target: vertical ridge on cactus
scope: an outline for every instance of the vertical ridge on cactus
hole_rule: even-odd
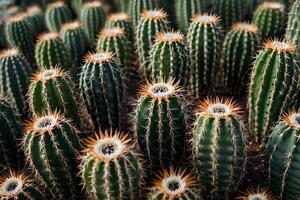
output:
[[[96,200],[109,199],[117,199],[121,200],[130,199],[139,199],[141,190],[142,168],[139,158],[139,156],[136,152],[134,143],[127,134],[117,131],[107,130],[95,135],[95,137],[91,137],[86,140],[84,149],[81,158],[81,172],[84,185],[91,197]]]
[[[40,7],[36,6],[31,6],[27,8],[26,13],[27,14],[26,18],[31,25],[34,33],[35,33],[36,37],[37,36],[46,30],[46,27],[44,14]]]
[[[236,200],[275,200],[277,199],[271,192],[264,188],[256,187],[258,188],[249,188],[239,196],[234,199]]]
[[[201,112],[197,113],[197,118],[194,127],[192,144],[193,146],[193,154],[196,164],[201,182],[206,188],[206,193],[212,196],[212,199],[230,199],[230,195],[237,190],[238,185],[244,175],[246,160],[246,142],[244,137],[245,129],[240,118],[240,108],[231,100],[218,98],[213,100],[208,99],[202,102],[199,107]]]
[[[187,40],[189,48],[189,56],[191,64],[190,67],[190,86],[191,92],[197,98],[208,93],[213,92],[216,86],[217,77],[217,73],[219,66],[219,57],[218,55],[220,47],[221,41],[221,28],[219,24],[220,18],[214,15],[206,14],[198,14],[193,17],[189,28],[187,36]]]
[[[295,62],[294,56],[295,46],[287,42],[274,40],[271,40],[266,42],[263,49],[259,53],[254,63],[254,67],[252,71],[251,76],[248,99],[248,107],[249,115],[248,120],[251,139],[258,144],[262,144],[270,133],[271,129],[278,119],[284,108],[289,104],[289,100],[293,97],[297,87],[297,83],[299,80],[299,69]]]
[[[130,0],[130,2],[129,13],[132,21],[133,27],[136,27],[138,24],[140,20],[141,13],[145,10],[151,10],[155,8],[156,7],[155,2],[154,0]]]

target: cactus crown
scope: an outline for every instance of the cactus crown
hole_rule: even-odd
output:
[[[11,6],[8,8],[7,13],[14,13],[19,12],[17,11],[21,8],[15,5],[12,6]]]
[[[273,51],[284,52],[294,52],[296,49],[295,45],[294,45],[290,43],[285,41],[273,40],[267,40],[264,46],[266,47],[264,48],[275,50]]]
[[[38,43],[51,40],[55,40],[59,38],[59,34],[55,32],[51,32],[49,33],[45,33],[38,36]]]
[[[168,43],[178,42],[182,42],[184,38],[183,34],[181,34],[181,33],[177,31],[178,32],[171,31],[173,32],[162,32],[158,33],[157,37],[157,41],[159,42]]]
[[[112,14],[108,16],[108,21],[113,22],[119,22],[123,21],[127,22],[131,19],[130,18],[127,13],[121,12],[113,14]]]
[[[124,35],[124,31],[123,29],[118,27],[113,27],[115,28],[105,28],[101,31],[100,35],[104,37],[118,37]]]
[[[15,48],[10,49],[4,50],[0,52],[0,58],[11,57],[11,56],[15,56],[19,54],[19,50]]]
[[[282,3],[274,2],[265,2],[261,4],[260,7],[262,8],[269,9],[273,9],[278,10],[282,12],[284,12],[284,5]]]
[[[63,76],[67,73],[65,72],[58,67],[56,67],[52,69],[42,69],[38,72],[34,74],[32,80],[35,81],[41,81],[46,82],[60,76]]]
[[[20,194],[26,186],[26,185],[30,184],[28,180],[28,177],[23,174],[18,174],[11,172],[1,177],[0,178],[0,196],[4,199],[17,198],[18,194]]]
[[[170,96],[175,95],[179,92],[180,92],[181,89],[178,83],[173,84],[172,80],[167,82],[149,83],[142,85],[139,93],[143,96],[150,96],[154,99],[158,99],[159,100],[164,99],[168,99]]]
[[[213,14],[209,14],[203,13],[205,14],[199,14],[195,15],[192,19],[192,22],[202,24],[218,24],[220,22],[220,18],[217,16]]]
[[[98,1],[94,1],[90,2],[87,2],[83,4],[83,8],[96,7],[100,7],[102,4]]]
[[[240,22],[238,23],[237,23],[233,25],[233,29],[238,31],[245,32],[252,32],[254,33],[258,32],[258,27],[256,25],[249,23],[244,22]]]
[[[13,16],[8,19],[8,22],[15,22],[22,21],[27,15],[27,13],[23,12],[19,13],[17,15]]]
[[[63,24],[62,29],[63,30],[73,30],[79,28],[81,25],[79,20],[77,20],[75,21]]]
[[[33,15],[39,12],[41,12],[41,8],[40,7],[36,5],[31,5],[33,6],[29,6],[26,10],[26,13],[29,15]]]
[[[292,127],[297,128],[295,129],[300,129],[300,110],[297,112],[293,111],[288,113],[285,115],[284,116],[284,121],[289,125]]]
[[[54,8],[61,7],[65,5],[63,1],[58,1],[51,3],[47,5],[47,8]]]
[[[114,53],[110,52],[102,52],[98,53],[90,53],[86,54],[85,58],[85,62],[94,63],[103,64],[101,63],[111,62],[114,57]]]
[[[236,200],[267,200],[274,200],[276,199],[270,192],[263,188],[250,188],[252,189],[248,189],[244,194],[243,192],[242,196],[236,198]]]
[[[152,10],[145,10],[141,13],[141,17],[142,19],[155,20],[165,20],[167,16],[167,14],[161,9],[156,9]]]

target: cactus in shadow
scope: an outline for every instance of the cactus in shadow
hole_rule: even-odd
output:
[[[155,7],[156,2],[153,0],[130,0],[129,14],[131,18],[133,26],[134,27],[136,27],[138,24],[140,20],[140,16],[143,11],[146,10],[151,10],[155,8],[156,6]]]
[[[43,11],[37,6],[29,6],[26,11],[27,15],[26,17],[27,21],[31,24],[33,32],[37,36],[43,32],[46,31],[46,27],[45,18]]]

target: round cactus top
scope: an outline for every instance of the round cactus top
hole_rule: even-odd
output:
[[[162,33],[158,33],[157,37],[157,41],[165,43],[182,42],[183,42],[184,38],[183,34],[182,34],[179,32],[160,32]]]
[[[292,112],[288,113],[286,116],[285,114],[284,120],[287,124],[297,129],[300,129],[300,112]]]
[[[52,3],[51,3],[47,5],[47,9],[52,8],[56,8],[65,6],[65,5],[63,1],[57,1]]]
[[[3,58],[15,56],[19,54],[19,50],[15,48],[11,48],[13,49],[8,49],[1,51],[0,52],[0,58]]]
[[[218,24],[220,22],[220,18],[215,15],[211,14],[197,14],[199,15],[195,15],[192,19],[192,22],[202,24]]]
[[[37,119],[34,124],[34,128],[36,132],[43,132],[51,130],[57,125],[58,120],[57,116],[53,115],[46,115],[48,116],[43,116]]]
[[[237,23],[233,25],[233,29],[237,30],[238,31],[247,32],[251,32],[256,33],[258,30],[257,26],[253,24],[247,23]]]
[[[142,96],[149,96],[154,99],[157,100],[167,99],[171,96],[174,95],[178,95],[181,90],[181,89],[178,84],[178,83],[173,84],[173,82],[171,81],[166,82],[162,81],[160,82],[143,84],[140,88],[139,94]]]
[[[124,21],[127,22],[131,19],[130,18],[127,13],[121,12],[113,14],[112,14],[108,16],[108,21],[113,22],[120,22]]]
[[[74,30],[80,27],[81,27],[80,21],[77,20],[75,21],[63,24],[62,29],[63,30],[65,31],[70,30]]]
[[[142,19],[157,20],[165,20],[167,15],[166,14],[163,10],[156,9],[154,10],[145,10],[141,13],[141,17]]]
[[[62,71],[59,67],[54,67],[56,68],[48,69],[42,69],[33,75],[33,76],[32,80],[36,81],[40,81],[47,82],[47,81],[55,79],[55,78],[60,76],[61,77],[66,75],[66,73]]]
[[[22,21],[26,16],[27,18],[28,14],[24,12],[21,12],[16,15],[9,18],[8,17],[8,22],[17,22]]]
[[[47,33],[44,33],[38,36],[38,43],[46,41],[59,39],[59,34],[55,32],[51,32]]]
[[[105,28],[101,31],[100,35],[104,37],[117,37],[124,36],[124,31],[123,29],[118,27],[113,27],[115,28]]]
[[[273,51],[284,52],[294,52],[296,49],[295,45],[292,44],[284,41],[272,40],[267,40],[265,44],[265,48],[275,50]]]
[[[87,2],[83,4],[83,8],[99,7],[101,7],[102,4],[98,1],[90,1],[92,2]]]
[[[276,2],[265,2],[263,3],[262,3],[259,7],[266,9],[271,9],[278,10],[282,12],[284,11],[284,5],[282,3]]]
[[[115,55],[111,52],[100,52],[98,53],[90,53],[86,54],[85,59],[86,62],[97,63],[101,64],[107,62],[111,62],[113,60],[114,56]]]
[[[0,177],[0,196],[5,199],[17,199],[18,194],[21,193],[26,185],[26,184],[28,177],[22,174],[15,174],[11,172],[10,173],[3,177]]]
[[[242,195],[242,196],[236,198],[236,199],[245,200],[243,199],[252,200],[274,200],[276,199],[270,192],[263,188],[253,188],[249,189],[245,192]]]
[[[26,11],[28,15],[33,15],[42,11],[40,7],[36,5],[31,5],[33,6],[29,6]]]

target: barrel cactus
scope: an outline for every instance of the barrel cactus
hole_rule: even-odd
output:
[[[133,42],[133,30],[132,23],[128,14],[121,12],[120,13],[116,13],[109,15],[106,22],[105,27],[109,29],[118,27],[124,30],[125,34],[129,41]]]
[[[155,1],[153,0],[130,0],[130,4],[129,11],[131,19],[132,19],[133,27],[136,27],[138,25],[140,18],[140,14],[145,10],[151,10],[155,8]]]
[[[134,143],[127,134],[117,131],[107,130],[98,134],[93,137],[87,138],[81,159],[81,172],[84,185],[91,197],[96,200],[109,199],[117,199],[121,200],[130,199],[139,199],[141,190],[142,168],[138,154],[136,152]]]
[[[217,77],[217,73],[219,65],[219,58],[218,54],[220,49],[221,41],[221,28],[219,24],[220,18],[214,15],[204,14],[199,14],[193,17],[188,31],[187,40],[189,48],[190,68],[191,71],[190,76],[190,90],[193,95],[197,98],[203,95],[213,92],[216,86]]]
[[[264,188],[256,187],[254,188],[249,188],[239,196],[234,199],[236,200],[275,200],[277,199],[271,192]]]
[[[26,18],[31,25],[32,27],[32,29],[36,36],[37,36],[43,32],[46,31],[46,27],[44,14],[41,8],[37,6],[29,6],[26,11],[27,15]]]
[[[238,185],[244,175],[246,160],[246,147],[244,135],[245,133],[245,129],[240,117],[240,108],[233,100],[215,98],[217,99],[208,99],[202,102],[199,107],[200,111],[197,115],[194,127],[192,144],[193,148],[193,153],[201,182],[206,188],[206,193],[212,197],[212,199],[230,199],[230,195],[237,190]]]
[[[299,79],[299,69],[296,64],[294,58],[295,47],[291,44],[287,42],[274,40],[266,42],[263,49],[261,50],[254,63],[254,67],[252,71],[249,90],[248,103],[249,115],[248,120],[250,133],[252,141],[258,144],[262,144],[270,133],[271,129],[278,119],[284,108],[288,105],[291,98],[296,90]]]
[[[185,152],[186,142],[186,135],[187,127],[186,122],[187,118],[186,109],[186,103],[178,83],[174,84],[171,82],[159,82],[155,83],[150,83],[146,84],[141,87],[140,96],[136,107],[134,124],[134,128],[138,142],[139,147],[147,157],[150,163],[152,169],[163,167],[167,167],[180,162],[182,159]]]

